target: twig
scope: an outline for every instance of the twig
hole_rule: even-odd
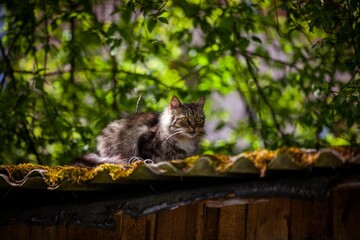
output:
[[[354,40],[354,39],[353,35],[350,40],[350,41],[354,48],[356,63],[358,68],[360,68],[360,61],[358,56],[359,54],[358,50],[357,45]],[[353,26],[354,22],[353,15],[350,9],[350,6],[348,0],[346,0],[347,12],[348,12],[351,23],[351,26]],[[357,32],[355,28],[353,32],[353,33]]]
[[[14,89],[15,91],[17,90],[15,77],[14,76],[14,69],[12,68],[10,60],[6,52],[1,40],[0,41],[0,50],[3,57],[3,59],[5,63],[6,67],[5,71],[5,75],[7,74],[11,80],[13,84]],[[1,91],[5,82],[5,77],[4,75],[4,79],[1,83]]]
[[[44,61],[43,66],[44,64],[43,70],[44,68],[43,75],[43,79],[45,80],[46,73],[47,69],[48,55],[48,51],[50,47],[49,41],[50,39],[48,28],[48,19],[46,10],[46,2],[44,2],[43,7],[44,15],[44,19],[46,39],[45,48]]]
[[[36,146],[32,138],[31,138],[29,129],[27,127],[25,120],[23,120],[22,123],[25,133],[27,140],[28,138],[29,149],[36,157],[37,161],[40,165],[44,165],[36,148]]]
[[[280,37],[286,37],[281,33],[280,28],[279,17],[277,11],[277,7],[276,0],[273,0],[275,8],[276,19],[277,21],[277,26],[276,28],[278,33]]]
[[[168,85],[160,81],[160,80],[153,76],[148,74],[144,74],[132,72],[120,69],[117,69],[117,72],[135,76],[135,77],[146,78],[149,80],[154,81],[154,82],[167,88],[171,88],[172,87]],[[111,69],[104,69],[100,70],[93,68],[77,68],[72,70],[75,72],[79,72],[81,71],[85,72],[87,71],[97,73],[105,73],[110,72],[113,70]],[[60,71],[48,72],[47,71],[46,76],[54,76],[61,75],[67,73],[69,73],[69,71],[68,71],[58,70]],[[14,70],[13,72],[17,73],[26,74],[33,74],[33,71],[19,70]]]
[[[134,112],[138,113],[139,112],[139,108],[140,102],[143,96],[142,94],[141,94],[138,99],[136,105],[136,111]]]
[[[111,60],[112,66],[112,72],[111,70],[112,76],[112,82],[113,86],[112,87],[114,98],[112,105],[112,107],[116,112],[117,110],[117,103],[116,99],[117,91],[117,83],[116,79],[118,71],[118,64],[115,56],[111,55],[111,53],[110,52],[109,56]]]
[[[247,67],[251,76],[254,81],[257,88],[257,90],[260,96],[269,109],[275,126],[278,131],[281,135],[282,136],[284,136],[284,134],[281,129],[281,127],[278,121],[274,110],[272,106],[268,100],[266,95],[262,89],[259,83],[255,73],[254,74],[253,67],[254,67],[251,63],[251,59],[246,55],[244,55],[245,59],[246,59]]]
[[[249,104],[241,87],[238,81],[235,81],[236,87],[237,92],[239,96],[240,97],[244,100],[245,108],[246,111],[248,115],[248,118],[250,125],[251,126],[256,129],[256,121],[255,116],[252,110],[250,105]],[[250,100],[251,102],[251,98],[250,96]],[[241,76],[241,74],[238,75]],[[238,68],[237,70],[239,71]]]
[[[302,15],[303,15],[306,22],[310,30],[310,24],[306,16],[306,15],[303,10],[300,3],[299,4],[299,0],[296,1],[300,11]]]
[[[76,33],[75,35],[76,26],[75,17],[71,17],[69,21],[70,21],[70,26],[71,38],[69,44],[70,56],[69,54],[70,70],[70,77],[69,82],[70,82],[69,86],[65,86],[67,87],[71,87],[71,85],[75,86],[75,79],[76,59],[76,51],[77,53],[76,44]],[[77,115],[79,106],[77,96],[74,91],[71,91],[71,94],[70,94],[74,112],[76,116]],[[70,7],[74,9],[76,9],[77,6],[71,1],[70,3]]]

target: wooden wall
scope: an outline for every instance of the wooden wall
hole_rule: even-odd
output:
[[[0,227],[0,240],[32,239],[40,240],[63,239],[82,239],[86,240],[95,239],[105,240],[110,239],[142,239],[146,240],[159,239],[167,240],[204,239],[293,239],[360,239],[360,188],[352,190],[337,190],[332,192],[328,198],[320,201],[304,201],[279,198],[248,204],[226,206],[221,208],[208,205],[204,202],[195,203],[172,210],[161,212],[138,218],[133,218],[128,215],[120,213],[115,215],[116,225],[116,230],[108,230],[97,228],[90,228],[65,223],[57,226],[47,226],[16,224],[11,224]]]

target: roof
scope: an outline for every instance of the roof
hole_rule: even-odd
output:
[[[275,150],[259,150],[251,152],[245,152],[234,156],[220,155],[205,155],[189,157],[183,160],[175,160],[167,162],[162,162],[154,164],[146,164],[140,161],[130,164],[103,164],[93,168],[83,168],[75,166],[47,166],[31,164],[9,165],[0,165],[0,188],[12,186],[26,188],[65,189],[96,190],[92,188],[92,184],[128,184],[132,181],[145,180],[164,180],[172,178],[172,180],[193,177],[230,178],[247,177],[250,175],[262,177],[280,171],[284,173],[291,171],[304,172],[313,172],[320,169],[345,169],[356,168],[360,166],[360,149],[355,147],[332,147],[318,150],[293,148],[283,148]]]
[[[47,223],[57,221],[61,218],[66,218],[77,214],[81,216],[91,207],[93,213],[97,211],[96,217],[87,216],[85,221],[93,223],[103,224],[101,216],[107,217],[115,211],[123,211],[134,216],[140,216],[176,207],[196,201],[218,199],[228,200],[277,197],[287,197],[301,199],[312,199],[323,198],[333,187],[360,187],[360,149],[356,147],[331,147],[317,150],[293,148],[284,148],[273,150],[259,150],[251,152],[245,152],[234,156],[220,155],[207,155],[195,156],[182,160],[177,160],[152,164],[146,164],[140,161],[130,164],[104,164],[94,168],[84,168],[72,166],[55,166],[51,167],[31,164],[9,165],[0,165],[0,193],[4,196],[1,200],[1,210],[0,223],[13,219],[22,221],[30,218]],[[33,204],[44,207],[45,211],[33,210]],[[28,200],[30,195],[33,201],[23,201],[24,198]]]

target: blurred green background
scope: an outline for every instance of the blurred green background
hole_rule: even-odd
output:
[[[295,146],[315,148],[331,145],[351,145],[359,143],[360,91],[360,4],[358,0],[286,1],[175,0],[137,1],[108,0],[100,1],[75,0],[69,1],[51,0],[0,0],[1,50],[0,63],[0,164],[12,164],[30,162],[50,165],[65,164],[75,157],[95,149],[95,138],[106,124],[136,110],[137,102],[140,98],[139,107],[141,111],[162,111],[173,94],[185,101],[195,101],[201,96],[206,96],[207,136],[202,145],[202,152],[231,154],[241,151],[262,148],[272,149],[284,146]]]

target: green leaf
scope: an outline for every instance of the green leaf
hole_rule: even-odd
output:
[[[152,32],[154,28],[157,23],[157,19],[156,18],[152,18],[148,21],[147,28],[150,33]]]
[[[243,51],[245,51],[249,45],[250,43],[250,41],[246,38],[241,38],[239,41],[238,45],[240,50]]]
[[[168,24],[169,24],[168,19],[163,17],[159,17],[158,20],[163,23]]]
[[[262,44],[262,40],[258,37],[256,36],[252,36],[252,40],[261,44]]]

